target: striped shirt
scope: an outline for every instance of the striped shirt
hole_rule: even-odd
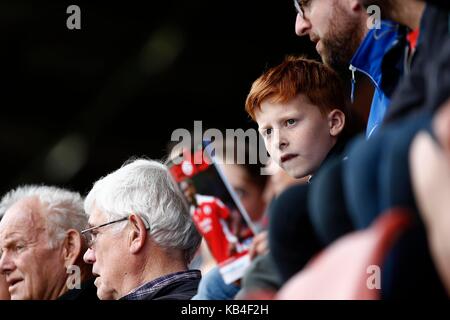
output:
[[[181,280],[201,280],[201,272],[198,270],[187,270],[189,271],[184,271],[168,274],[155,279],[144,284],[133,290],[129,293],[119,300],[142,300],[146,297],[155,292],[163,288]]]

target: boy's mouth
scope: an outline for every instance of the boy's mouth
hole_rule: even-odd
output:
[[[284,163],[289,161],[297,157],[299,155],[295,154],[285,154],[287,155],[283,155],[280,159],[281,163],[285,164]]]

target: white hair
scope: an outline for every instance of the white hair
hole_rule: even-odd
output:
[[[87,214],[91,214],[95,207],[107,216],[108,222],[129,216],[131,214],[138,214],[148,224],[150,237],[162,248],[170,250],[183,250],[187,264],[192,259],[201,242],[201,238],[191,218],[183,195],[173,180],[166,166],[157,161],[142,159],[128,161],[119,169],[97,181],[85,199],[84,207]]]
[[[46,218],[46,223],[48,227],[48,232],[50,241],[49,245],[54,248],[59,245],[64,238],[67,230],[74,229],[80,232],[86,227],[88,218],[83,209],[83,199],[79,193],[52,186],[36,185],[24,185],[10,191],[1,198],[0,205],[0,220],[10,207],[20,200],[27,198],[37,198],[41,204],[45,207],[46,212],[41,212]]]

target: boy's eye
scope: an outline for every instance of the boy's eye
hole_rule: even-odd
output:
[[[287,125],[290,126],[295,124],[296,122],[296,120],[294,119],[288,119],[286,122]]]
[[[266,136],[270,135],[272,133],[272,129],[271,128],[267,128],[269,129],[266,129],[264,133],[265,133]]]

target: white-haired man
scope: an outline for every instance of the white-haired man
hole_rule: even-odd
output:
[[[8,289],[8,284],[7,284],[5,276],[2,274],[0,274],[0,300],[10,300],[10,295]],[[0,221],[2,217],[4,213],[5,212],[0,212]]]
[[[90,228],[84,231],[89,240],[89,247],[84,256],[85,262],[93,264],[93,273],[96,277],[97,294],[100,299],[149,300],[188,300],[196,294],[201,275],[198,270],[188,270],[187,266],[198,248],[201,238],[192,221],[182,194],[172,179],[168,170],[163,164],[155,161],[139,159],[125,165],[116,171],[97,181],[85,200],[85,210],[89,217]]]
[[[78,193],[54,187],[44,186],[24,186],[11,191],[4,196],[0,203],[0,216],[4,216],[0,222],[0,271],[6,278],[9,292],[12,300],[96,299],[90,266],[83,262],[82,254],[86,249],[86,242],[80,232],[87,224],[87,217],[83,209],[83,199]]]

